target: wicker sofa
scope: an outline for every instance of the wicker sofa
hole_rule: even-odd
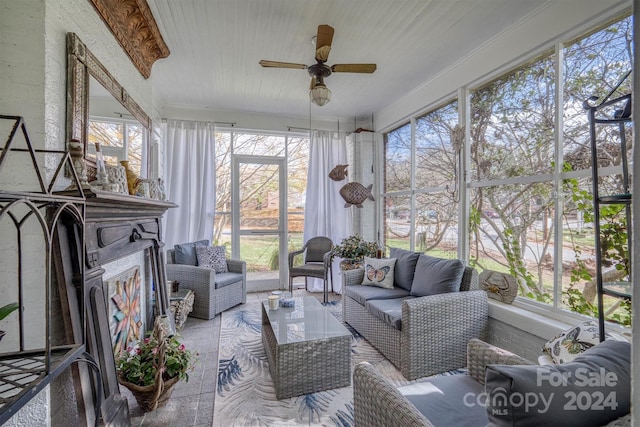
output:
[[[478,275],[474,268],[465,267],[460,281],[459,292],[451,292],[425,296],[412,296],[406,284],[428,281],[429,277],[414,277],[414,271],[403,266],[403,258],[427,255],[392,248],[391,257],[396,259],[396,282],[403,276],[405,289],[394,282],[394,289],[384,289],[371,286],[361,286],[365,273],[363,269],[343,271],[343,319],[365,338],[400,370],[404,377],[409,380],[459,368],[465,366],[467,342],[473,338],[485,338],[488,325],[488,306],[486,293],[478,289]]]
[[[213,318],[218,314],[232,307],[246,302],[246,262],[239,260],[227,259],[228,273],[216,273],[210,269],[192,265],[176,264],[175,259],[175,250],[169,249],[166,255],[166,274],[167,280],[173,280],[179,282],[181,288],[190,289],[195,293],[193,309],[189,316],[208,320]]]
[[[606,342],[607,348],[591,349],[575,361],[573,371],[567,365],[539,366],[519,356],[474,338],[468,343],[467,356],[468,373],[464,374],[430,377],[397,388],[368,362],[362,362],[356,365],[353,376],[355,426],[368,427],[469,426],[560,425],[623,427],[631,426],[630,405],[630,345]],[[564,373],[567,378],[582,378],[576,375],[577,369],[598,373],[603,365],[607,365],[606,372],[617,373],[619,383],[607,389],[600,384],[590,387],[581,384],[572,388],[571,380],[567,380],[569,390],[542,385],[551,374]],[[612,390],[617,391],[615,408],[605,411],[596,409],[573,411],[565,406],[573,394],[599,392],[606,395]],[[543,408],[541,399],[527,408],[517,400],[501,399],[496,395],[508,396],[510,392],[525,395],[524,387],[537,396],[545,396],[547,406]],[[496,377],[490,372],[495,370],[510,372],[529,372],[529,385],[523,385],[525,377],[516,375],[494,388]]]

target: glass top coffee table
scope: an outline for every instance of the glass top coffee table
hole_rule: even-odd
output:
[[[281,399],[324,390],[349,386],[351,379],[351,346],[352,334],[312,296],[294,298],[295,307],[281,307],[276,310],[270,310],[267,301],[262,302],[262,341],[268,358],[270,373],[275,385],[277,399]]]

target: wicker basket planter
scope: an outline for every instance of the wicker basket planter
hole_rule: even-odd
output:
[[[353,270],[353,269],[362,268],[363,264],[363,259],[355,260],[357,259],[347,258],[342,258],[339,264],[339,267],[341,271]]]
[[[126,381],[119,377],[118,378],[118,382],[128,388],[135,398],[140,408],[145,412],[149,412],[161,407],[165,406],[172,393],[174,387],[180,379],[177,376],[166,381],[161,381],[160,384],[154,384],[146,386],[140,386]]]
[[[188,380],[187,372],[193,368],[195,354],[188,350],[173,335],[169,335],[169,323],[166,316],[157,316],[152,333],[132,347],[125,350],[116,358],[116,367],[118,371],[118,382],[128,388],[134,396],[140,408],[145,412],[152,411],[167,404],[176,383],[182,379]]]

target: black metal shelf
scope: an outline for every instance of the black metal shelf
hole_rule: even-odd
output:
[[[0,425],[7,421],[21,408],[27,403],[55,378],[73,363],[82,357],[86,347],[82,344],[80,345],[66,346],[50,349],[50,351],[43,349],[2,354],[0,356]]]
[[[621,194],[616,194],[605,196],[600,196],[598,200],[600,204],[628,204],[632,202],[632,197],[631,193],[625,193]]]
[[[624,282],[604,282],[602,291],[604,295],[606,295],[627,300],[631,300],[631,296],[630,292],[631,286],[631,282],[626,281]],[[625,292],[619,291],[610,288],[613,286],[626,288],[628,290]]]
[[[600,99],[594,96],[586,100],[583,104],[588,113],[591,147],[591,158],[594,222],[596,275],[599,331],[601,341],[605,340],[605,328],[604,295],[629,301],[631,300],[631,269],[630,265],[632,245],[632,193],[630,184],[625,124],[632,122],[631,108],[632,104],[632,94],[628,93],[621,96],[612,97],[627,78],[632,74],[630,70],[623,76],[615,87],[598,103],[593,104]],[[624,272],[625,281],[605,282],[603,278],[603,261],[605,261],[601,239],[601,205],[616,205],[622,205],[627,237],[626,241],[628,261],[629,271]],[[601,125],[617,125],[618,142],[620,149],[620,163],[622,179],[620,193],[600,196],[599,158],[598,151],[602,141],[598,141],[598,135],[596,127]],[[617,133],[608,131],[606,135],[611,138]]]

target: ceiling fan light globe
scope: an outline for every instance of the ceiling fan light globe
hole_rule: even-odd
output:
[[[310,101],[319,106],[323,106],[330,101],[331,91],[324,85],[317,85],[309,91]]]

